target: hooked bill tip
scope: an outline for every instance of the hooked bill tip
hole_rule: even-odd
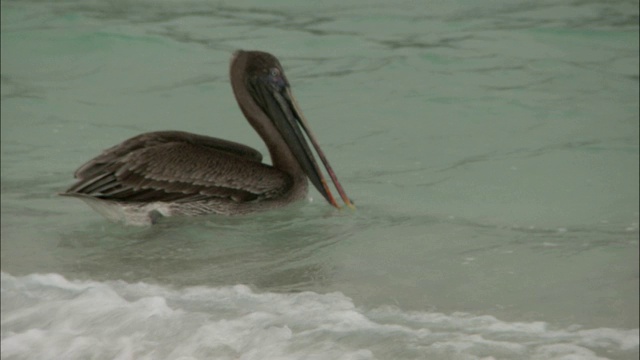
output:
[[[349,198],[345,198],[347,199],[344,199],[346,206],[352,210],[356,210],[356,207],[352,200]]]

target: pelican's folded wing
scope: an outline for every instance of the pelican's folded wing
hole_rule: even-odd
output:
[[[220,139],[187,133],[174,131],[149,133],[132,138],[106,151],[79,168],[75,174],[79,181],[68,189],[64,195],[89,196],[107,200],[130,202],[174,201],[194,201],[212,198],[223,198],[238,202],[242,202],[275,197],[288,190],[292,184],[290,176],[283,172],[260,162],[262,155],[250,147]]]

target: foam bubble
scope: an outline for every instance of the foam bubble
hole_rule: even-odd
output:
[[[637,358],[639,345],[637,329],[626,330],[605,328],[583,329],[576,325],[565,329],[555,329],[545,322],[504,322],[492,316],[461,313],[448,314],[424,312],[409,312],[392,306],[367,310],[358,308],[351,299],[340,293],[319,294],[312,292],[285,294],[257,292],[246,286],[173,288],[142,283],[79,281],[70,281],[56,274],[15,277],[2,272],[2,358],[56,358],[75,359],[98,358],[129,359],[354,359],[574,359]]]

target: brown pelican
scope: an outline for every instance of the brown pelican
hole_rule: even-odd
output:
[[[231,84],[238,104],[246,118],[266,144],[272,161],[272,165],[261,163],[262,155],[255,149],[231,141],[179,131],[160,131],[141,134],[108,149],[79,168],[74,174],[78,181],[61,195],[78,197],[109,219],[130,224],[149,224],[163,216],[192,216],[216,213],[226,215],[242,214],[280,207],[304,198],[307,192],[307,178],[330,204],[339,208],[303,134],[306,133],[346,205],[354,208],[319,146],[290,90],[289,83],[278,60],[272,54],[256,51],[236,51],[231,60],[230,71]]]

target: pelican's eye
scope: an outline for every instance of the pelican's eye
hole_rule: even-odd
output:
[[[271,68],[269,71],[268,76],[269,82],[279,88],[282,88],[287,86],[287,82],[286,81],[282,75],[281,71],[277,68]]]

